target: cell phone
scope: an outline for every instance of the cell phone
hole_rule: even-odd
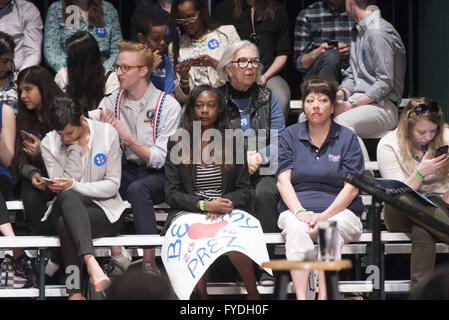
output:
[[[448,145],[445,145],[440,147],[436,150],[435,154],[435,158],[440,156],[444,154],[446,154],[447,156],[449,147]]]
[[[329,47],[332,47],[337,48],[338,46],[338,41],[336,40],[328,40],[327,43]]]
[[[24,141],[29,141],[34,142],[34,141],[30,136],[29,134],[25,132],[21,132],[22,137]]]
[[[191,62],[193,59],[194,58],[187,58],[189,59],[185,59],[181,61],[180,60],[178,64],[180,65]]]
[[[42,179],[48,182],[53,183],[58,183],[59,181],[55,179],[45,178],[47,177],[42,177]]]

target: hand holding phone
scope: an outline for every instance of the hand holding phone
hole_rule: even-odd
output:
[[[334,49],[338,48],[338,41],[336,40],[328,40],[327,43],[330,48]]]
[[[22,139],[25,141],[35,142],[34,141],[33,139],[28,132],[21,130]]]
[[[55,179],[45,178],[47,177],[42,177],[40,178],[50,183],[58,183],[59,181]]]
[[[444,154],[446,154],[447,156],[449,147],[448,145],[445,145],[440,147],[436,150],[435,154],[435,158],[436,158]]]

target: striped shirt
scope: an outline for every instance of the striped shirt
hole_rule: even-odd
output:
[[[350,66],[345,72],[344,79],[340,87],[347,88],[353,95],[357,93],[366,95],[377,102],[387,99],[397,104],[401,101],[404,87],[406,64],[406,50],[400,36],[393,26],[381,17],[380,9],[376,11],[364,18],[357,26],[358,33],[351,43],[350,62]]]
[[[351,31],[355,26],[355,22],[350,20],[345,11],[339,12],[333,8],[331,4],[327,1],[319,1],[312,4],[300,12],[296,20],[294,35],[294,60],[298,70],[304,73],[308,70],[303,68],[302,61],[303,56],[329,40],[335,40],[349,45],[351,41]]]
[[[221,171],[219,166],[213,165],[208,165],[204,166],[196,165],[197,172],[195,190],[195,195],[203,198],[204,200],[209,201],[214,200],[222,196],[222,176]]]

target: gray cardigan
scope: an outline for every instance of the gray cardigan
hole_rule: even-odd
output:
[[[41,153],[50,178],[55,178],[64,177],[73,179],[73,186],[70,188],[79,193],[81,197],[89,199],[103,209],[107,217],[111,223],[117,222],[125,208],[123,201],[120,196],[118,191],[120,186],[121,176],[121,158],[122,154],[118,135],[114,128],[108,124],[87,119],[90,130],[90,135],[88,145],[88,151],[83,162],[82,147],[75,145],[66,146],[62,143],[59,135],[55,130],[48,133],[41,143]]]

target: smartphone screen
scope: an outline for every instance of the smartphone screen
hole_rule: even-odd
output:
[[[23,132],[21,133],[23,140],[25,140],[33,142],[34,140],[30,137],[28,133]]]
[[[329,45],[327,46],[334,47],[338,47],[338,41],[334,40],[328,40],[327,44]]]
[[[437,149],[435,154],[435,158],[448,153],[449,146],[447,145],[443,146],[442,146]]]

